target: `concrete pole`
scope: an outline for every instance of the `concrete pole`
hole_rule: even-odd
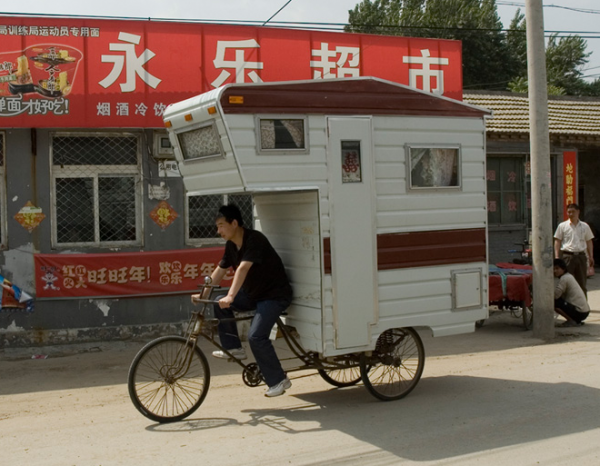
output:
[[[542,0],[526,0],[526,16],[530,126],[532,218],[533,289],[534,310],[533,327],[533,337],[549,340],[554,337],[554,299],[552,213],[551,175],[547,85],[543,13]]]

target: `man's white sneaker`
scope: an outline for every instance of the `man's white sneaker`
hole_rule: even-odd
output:
[[[238,349],[234,349],[228,350],[230,354],[238,360],[243,360],[247,359],[247,355],[244,349],[242,348],[236,348]],[[212,356],[217,358],[224,359],[230,359],[229,355],[223,351],[219,350],[212,352]]]
[[[282,381],[268,389],[265,394],[266,397],[273,397],[281,395],[288,389],[291,388],[292,384],[287,375]]]

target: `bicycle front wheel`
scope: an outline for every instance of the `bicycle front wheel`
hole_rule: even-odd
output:
[[[210,382],[210,370],[206,358],[200,349],[193,343],[188,342],[185,338],[177,336],[165,336],[157,339],[145,345],[135,357],[129,370],[128,381],[129,394],[134,405],[144,416],[159,423],[174,422],[181,420],[193,413],[201,404],[204,400],[208,391]]]

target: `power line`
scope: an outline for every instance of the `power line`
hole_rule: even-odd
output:
[[[307,29],[341,31],[347,26],[351,26],[355,29],[376,28],[419,30],[421,29],[432,30],[490,32],[512,32],[525,33],[525,30],[502,28],[479,28],[445,27],[366,24],[351,25],[347,23],[332,23],[285,21],[271,21],[271,19],[284,9],[293,0],[288,0],[279,10],[266,21],[232,20],[198,19],[159,18],[141,17],[124,17],[97,15],[50,14],[18,13],[6,13],[0,12],[0,16],[27,17],[48,17],[82,19],[105,19],[120,20],[195,23],[242,25],[273,27],[283,27],[291,29]],[[600,31],[576,31],[549,30],[545,31],[547,37],[553,34],[557,34],[559,38],[575,35],[585,39],[600,39]]]
[[[273,18],[278,14],[291,3],[292,0],[288,0],[281,8],[268,19],[261,25],[264,26]]]
[[[543,5],[544,8],[552,8],[563,9],[578,12],[592,14],[600,14],[600,10],[589,9],[570,7],[559,5]],[[510,6],[525,7],[525,3],[520,3],[504,1],[497,1],[496,3],[497,5]]]

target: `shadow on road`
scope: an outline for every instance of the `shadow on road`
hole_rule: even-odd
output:
[[[289,425],[300,426],[318,422],[320,427],[309,431],[339,431],[402,458],[418,461],[431,461],[564,436],[599,428],[600,415],[599,390],[578,384],[566,383],[553,384],[461,376],[445,376],[423,379],[420,383],[419,390],[402,401],[384,403],[374,400],[369,402],[363,387],[295,395],[309,405],[295,409],[275,410],[248,410],[243,412],[252,416],[249,425],[261,424],[289,434],[300,434],[307,430],[295,430]],[[199,420],[190,420],[187,426],[192,429]]]

